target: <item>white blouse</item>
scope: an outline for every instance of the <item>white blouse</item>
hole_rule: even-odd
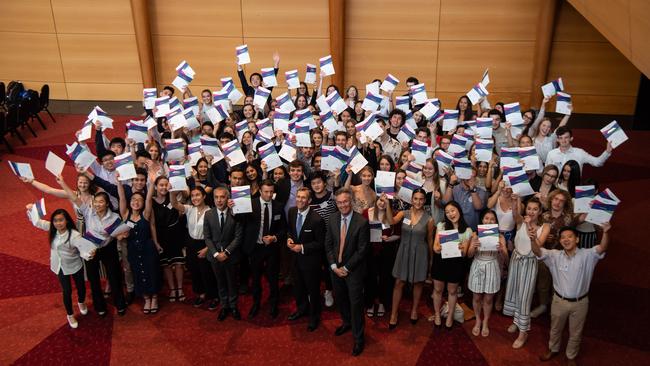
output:
[[[103,240],[103,242],[98,247],[104,247],[114,239],[106,232],[106,228],[110,227],[117,220],[121,220],[118,214],[108,209],[104,216],[100,218],[92,206],[87,203],[83,203],[79,208],[83,214],[86,232],[91,234],[93,236]]]
[[[205,209],[199,216],[198,208],[194,206],[188,205],[183,205],[185,209],[185,214],[187,217],[187,221],[188,231],[191,238],[197,240],[203,240],[204,238],[203,230],[205,213],[211,209],[209,208]]]
[[[57,231],[56,235],[50,245],[50,269],[57,275],[61,270],[64,275],[70,275],[75,273],[82,269],[83,265],[82,259],[89,259],[96,248],[94,244],[89,241],[84,239],[78,231],[74,230],[70,232],[68,231],[61,233]],[[35,224],[36,227],[46,231],[50,231],[50,222],[45,220],[40,219]]]

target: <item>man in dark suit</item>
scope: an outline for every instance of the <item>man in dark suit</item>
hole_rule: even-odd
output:
[[[211,264],[217,279],[219,296],[222,307],[217,320],[222,321],[230,314],[237,320],[242,319],[237,307],[238,291],[236,280],[236,265],[239,260],[240,249],[243,233],[243,225],[236,221],[228,204],[230,196],[228,189],[219,185],[213,192],[215,204],[215,208],[206,212],[204,219],[204,235],[208,252],[206,257]]]
[[[335,198],[339,213],[331,216],[327,224],[327,229],[325,239],[325,248],[328,262],[332,271],[332,280],[336,301],[338,305],[343,324],[335,330],[335,335],[339,336],[352,329],[354,339],[353,356],[357,356],[362,353],[365,345],[364,336],[364,280],[366,269],[366,256],[369,245],[370,230],[368,221],[360,214],[352,211],[352,193],[349,189],[343,188],[336,191]]]
[[[246,216],[243,246],[244,252],[249,256],[252,276],[252,288],[253,304],[248,315],[249,320],[254,318],[259,311],[262,293],[261,280],[262,274],[266,275],[270,290],[270,314],[274,319],[278,314],[279,288],[280,245],[284,242],[286,231],[286,221],[284,217],[282,205],[272,199],[274,192],[274,183],[267,179],[262,182],[260,189],[260,198],[252,200],[252,212]]]
[[[311,193],[308,188],[304,187],[299,189],[296,195],[296,207],[289,208],[288,219],[288,233],[287,246],[293,253],[293,280],[297,311],[288,316],[288,320],[295,320],[309,313],[308,331],[312,332],[317,328],[320,320],[321,307],[320,286],[321,263],[324,256],[325,222],[315,210],[310,209]]]

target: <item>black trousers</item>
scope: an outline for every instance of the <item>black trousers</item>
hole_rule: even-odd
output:
[[[386,243],[372,243],[372,247],[368,254],[368,269],[365,284],[365,304],[367,308],[373,306],[375,300],[387,307],[390,308],[392,301],[392,295],[394,284],[394,278],[392,275],[392,270],[397,252],[399,242],[390,242]]]
[[[277,306],[279,299],[279,283],[280,261],[280,249],[277,242],[269,245],[256,244],[255,248],[249,256],[252,278],[252,295],[254,304],[260,304],[262,292],[261,280],[263,273],[268,281],[270,292],[269,301],[272,306]]]
[[[107,310],[100,279],[99,269],[100,261],[104,266],[107,277],[112,290],[114,304],[117,309],[121,310],[126,308],[122,284],[122,270],[117,249],[117,241],[113,240],[107,245],[96,250],[95,255],[91,260],[85,262],[87,276],[90,284],[93,301],[93,305],[96,311],[103,312]]]
[[[338,308],[342,319],[343,325],[351,326],[353,336],[355,343],[364,343],[364,337],[365,322],[364,311],[364,283],[365,275],[363,270],[357,269],[346,276],[342,278],[337,276],[334,272],[331,273],[334,292]]]
[[[223,262],[214,261],[216,262],[210,262],[210,264],[218,285],[218,291],[219,299],[224,309],[237,309],[238,294],[237,277],[238,265],[230,259]]]
[[[314,266],[302,265],[294,261],[293,266],[293,286],[297,309],[301,313],[308,313],[311,321],[318,321],[322,310],[320,290],[320,278],[321,270],[320,263],[316,262]]]
[[[206,299],[218,299],[218,285],[213,271],[210,264],[206,258],[199,258],[197,254],[198,251],[206,247],[205,241],[190,238],[187,247],[187,262],[192,278],[192,290],[196,295],[205,294]]]
[[[74,280],[77,291],[78,303],[84,303],[86,294],[84,271],[83,267],[76,272],[72,274],[68,275],[63,274],[61,269],[57,275],[57,276],[62,288],[63,294],[63,302],[68,316],[69,315],[73,315],[74,313],[72,305],[72,293],[71,278]]]

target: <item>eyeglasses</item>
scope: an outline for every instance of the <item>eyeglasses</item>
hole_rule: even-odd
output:
[[[558,177],[557,175],[553,175],[549,173],[545,173],[545,176],[547,176],[554,179]]]

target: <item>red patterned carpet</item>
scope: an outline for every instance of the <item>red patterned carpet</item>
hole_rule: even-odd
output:
[[[74,141],[73,131],[83,123],[83,116],[57,115],[57,125],[46,119],[48,131],[37,128],[38,138],[28,138],[28,146],[21,146],[17,139],[9,138],[17,152],[9,156],[3,146],[0,167],[3,208],[0,213],[3,229],[0,235],[0,335],[0,364],[41,365],[133,364],[306,365],[338,364],[353,365],[524,365],[540,364],[536,357],[545,350],[548,334],[548,317],[534,321],[529,340],[524,349],[515,351],[510,346],[514,338],[505,331],[510,319],[497,314],[492,315],[490,338],[471,337],[472,321],[449,331],[435,330],[423,319],[414,326],[407,322],[409,304],[404,300],[399,327],[390,333],[387,328],[387,318],[367,320],[367,348],[360,358],[353,358],[349,355],[352,343],[350,335],[335,337],[331,334],[339,324],[338,314],[331,309],[324,312],[322,326],[314,333],[306,332],[306,322],[291,323],[283,319],[294,309],[289,289],[283,288],[280,316],[276,322],[268,316],[264,307],[255,321],[216,321],[216,313],[183,304],[162,302],[158,315],[145,315],[140,312],[140,303],[132,304],[125,317],[109,316],[102,320],[92,313],[79,319],[79,328],[74,330],[67,326],[58,283],[49,269],[47,234],[32,227],[24,214],[24,205],[41,197],[41,193],[23,184],[11,172],[5,160],[14,160],[31,163],[36,177],[47,184],[56,185],[54,178],[44,167],[45,156],[51,150],[64,158],[64,144]],[[616,150],[603,169],[587,169],[586,174],[597,179],[603,187],[611,188],[623,202],[614,219],[613,240],[610,251],[597,269],[590,296],[591,305],[579,362],[590,365],[638,365],[650,363],[650,343],[645,329],[650,325],[647,306],[650,302],[647,260],[650,250],[640,236],[640,229],[646,221],[650,198],[644,192],[650,182],[650,156],[647,152],[648,132],[630,133],[631,140]],[[593,153],[601,152],[605,144],[597,130],[575,130],[575,143]],[[48,212],[58,207],[71,208],[67,201],[46,196]],[[240,308],[245,315],[251,303],[250,296],[243,296]],[[420,307],[421,317],[429,316],[431,307],[430,301]],[[68,164],[64,174],[69,181],[73,181],[74,171]],[[117,116],[115,126],[121,126],[129,117]],[[559,357],[549,365],[564,364]]]

